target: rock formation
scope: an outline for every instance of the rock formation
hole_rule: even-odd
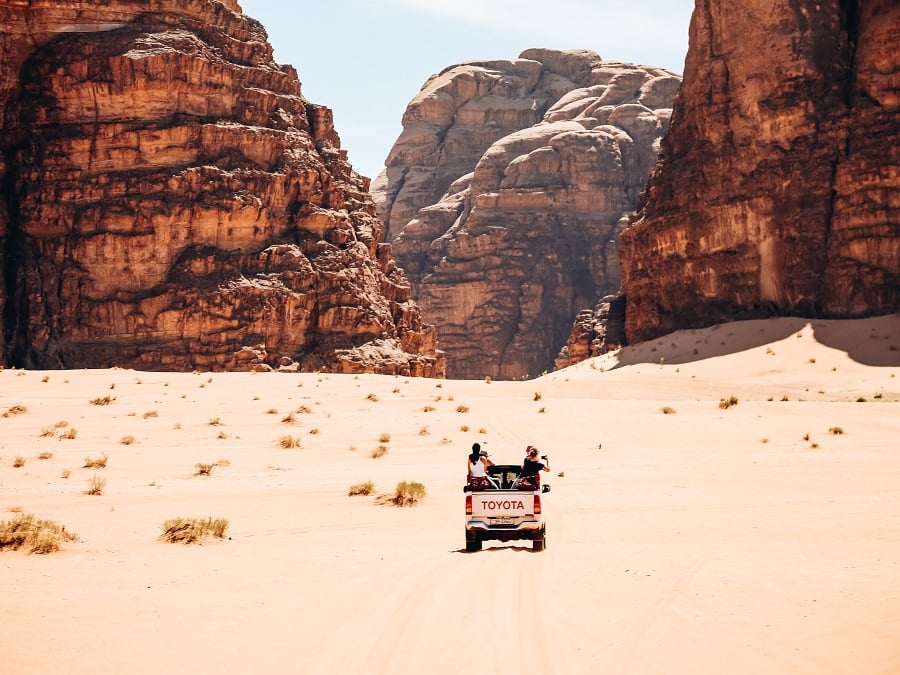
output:
[[[448,354],[448,375],[461,378],[520,378],[550,369],[579,312],[621,287],[616,239],[629,214],[633,212],[668,126],[671,104],[681,78],[662,69],[605,61],[590,51],[562,52],[532,49],[509,61],[470,62],[451,67],[430,79],[406,109],[403,132],[389,155],[386,171],[373,188],[393,244],[395,256],[413,283],[413,295],[436,326],[442,347]]]
[[[626,322],[629,342],[647,339],[679,328],[700,327],[721,321],[779,314],[846,317],[897,311],[900,306],[900,5],[894,0],[851,1],[825,0],[776,0],[738,3],[713,0],[698,4],[693,15],[683,86],[679,92],[660,168],[651,179],[640,216],[622,237],[623,290],[627,299]]]
[[[148,369],[245,369],[292,368],[441,376],[444,366],[431,329],[423,324],[406,278],[397,268],[368,192],[368,180],[352,171],[333,127],[330,110],[305,100],[294,68],[275,65],[262,25],[243,14],[236,0],[148,0],[141,2],[32,1],[0,0],[0,177],[0,237],[3,264],[0,363],[39,368],[124,366]]]

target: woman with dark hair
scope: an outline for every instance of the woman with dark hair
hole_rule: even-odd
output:
[[[487,472],[487,467],[493,464],[487,457],[487,452],[480,449],[480,444],[476,442],[472,447],[472,451],[468,456],[467,468],[468,484],[472,490],[485,490],[489,485],[489,478]]]

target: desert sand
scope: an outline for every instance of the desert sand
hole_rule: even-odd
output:
[[[900,315],[854,321],[773,320],[740,322],[667,336],[525,382],[445,381],[371,375],[3,370],[0,374],[0,416],[0,433],[0,521],[22,512],[54,520],[79,536],[51,555],[0,550],[0,672],[14,674],[79,673],[731,673],[900,673]],[[519,462],[528,443],[550,455],[547,551],[533,554],[526,542],[486,543],[483,552],[464,553],[463,494],[465,455],[476,440],[499,462]],[[163,521],[178,517],[220,517],[230,521],[227,537],[192,546],[158,541]],[[375,496],[347,496],[350,485],[373,480],[377,493],[389,493],[403,480],[425,484],[428,496],[416,507],[377,505]],[[93,475],[107,480],[102,495],[84,494]],[[86,460],[106,453],[106,469],[82,468]],[[285,434],[300,439],[300,448],[284,449],[277,442]],[[196,476],[196,463],[218,463],[209,476]],[[389,448],[381,458],[371,456],[380,444]],[[89,402],[109,396],[108,406]]]

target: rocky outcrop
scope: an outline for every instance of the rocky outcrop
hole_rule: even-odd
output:
[[[900,306],[900,121],[900,5],[892,0],[866,2],[782,0],[740,3],[711,0],[695,7],[683,85],[679,93],[660,168],[651,179],[640,216],[622,237],[623,290],[627,298],[627,332],[629,341],[648,339],[676,329],[703,326],[727,320],[779,314],[848,317],[896,311]]]
[[[618,236],[656,160],[659,141],[667,130],[671,104],[681,78],[662,69],[605,61],[590,51],[561,52],[533,49],[510,61],[467,62],[431,78],[410,104],[404,116],[404,130],[390,154],[376,192],[397,259],[413,283],[414,296],[435,326],[448,359],[448,375],[461,378],[520,378],[550,369],[579,312],[619,289]]]
[[[0,0],[0,137],[2,185],[0,196],[0,240],[3,250],[1,363],[40,368],[124,366],[149,369],[246,369],[291,368],[441,376],[444,366],[430,327],[424,325],[406,279],[395,263],[368,193],[368,180],[352,171],[333,127],[330,111],[303,98],[295,70],[275,64],[262,25],[243,14],[235,0],[157,0],[101,3]]]
[[[580,311],[575,318],[569,338],[555,360],[555,369],[561,369],[588,359],[614,350],[626,344],[625,329],[625,297],[619,294],[602,297],[593,308]]]

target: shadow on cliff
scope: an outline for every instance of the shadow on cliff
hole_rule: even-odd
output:
[[[611,369],[640,364],[682,364],[741,352],[770,345],[792,336],[812,332],[813,340],[825,346],[846,353],[852,360],[865,365],[881,367],[900,367],[900,313],[885,316],[848,320],[823,320],[791,317],[731,322],[702,329],[681,330],[653,340],[622,348],[616,356],[617,363]]]

